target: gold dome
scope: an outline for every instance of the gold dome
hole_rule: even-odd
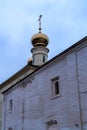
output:
[[[32,44],[34,47],[38,46],[42,46],[46,47],[48,44],[49,40],[47,35],[43,33],[37,33],[33,35],[31,40]]]
[[[32,57],[30,57],[27,62],[29,63],[32,62]]]

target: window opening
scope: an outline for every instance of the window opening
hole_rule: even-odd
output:
[[[59,84],[57,80],[55,83],[55,95],[59,94]]]
[[[8,130],[12,130],[12,126],[11,128],[10,126]]]
[[[9,110],[12,111],[13,101],[11,100],[13,99],[9,100]]]
[[[60,95],[59,86],[59,77],[54,77],[56,78],[51,79],[51,96],[52,98],[56,97]]]
[[[43,57],[43,62],[45,62],[45,54]]]

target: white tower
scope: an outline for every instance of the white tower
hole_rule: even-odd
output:
[[[41,33],[41,19],[42,15],[40,15],[38,22],[39,20],[39,33],[37,33],[34,35],[33,35],[31,40],[33,47],[31,50],[32,54],[32,60],[33,58],[32,63],[34,65],[40,66],[47,62],[48,57],[47,53],[48,55],[49,49],[45,47],[48,45],[49,40],[47,35],[43,33]]]

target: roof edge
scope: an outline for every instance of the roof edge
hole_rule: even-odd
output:
[[[20,70],[11,77],[1,84],[0,85],[0,89],[2,89],[4,85],[5,88],[7,82],[8,85],[10,83],[9,81],[13,79],[12,78],[14,79],[17,75],[19,72],[20,74],[22,70],[23,72],[24,68],[25,70],[27,66],[35,70],[33,71],[28,75],[21,79],[22,80],[33,74],[41,69],[47,65],[52,62],[57,58],[63,55],[71,50],[76,47],[83,43],[83,42],[87,40],[87,36],[86,36],[79,41],[75,43],[71,46],[65,50],[54,57],[47,62],[43,65],[39,67],[37,66],[31,65],[27,65]],[[28,69],[29,69],[29,68],[28,67]],[[17,79],[17,78],[16,77],[16,79]],[[14,86],[14,85],[13,84],[13,86]],[[8,82],[9,82],[9,83],[8,83]]]
[[[28,64],[25,66],[13,75],[5,81],[0,84],[0,89],[10,83],[15,80],[21,76],[21,74],[23,74],[30,70],[35,70],[39,67],[37,66]]]

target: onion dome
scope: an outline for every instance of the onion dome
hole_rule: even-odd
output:
[[[33,35],[31,40],[32,44],[35,48],[37,46],[42,46],[46,47],[48,45],[49,39],[47,35],[43,33],[37,33]]]
[[[49,49],[45,47],[48,45],[49,39],[47,35],[41,32],[42,28],[41,30],[41,19],[42,15],[40,15],[38,20],[39,22],[39,32],[33,35],[31,39],[31,44],[32,42],[33,48],[31,49],[32,55],[32,63],[31,61],[30,59],[28,63],[28,64],[33,63],[31,64],[38,66],[40,66],[47,62]]]
[[[30,57],[27,62],[28,64],[32,63],[32,57]]]

